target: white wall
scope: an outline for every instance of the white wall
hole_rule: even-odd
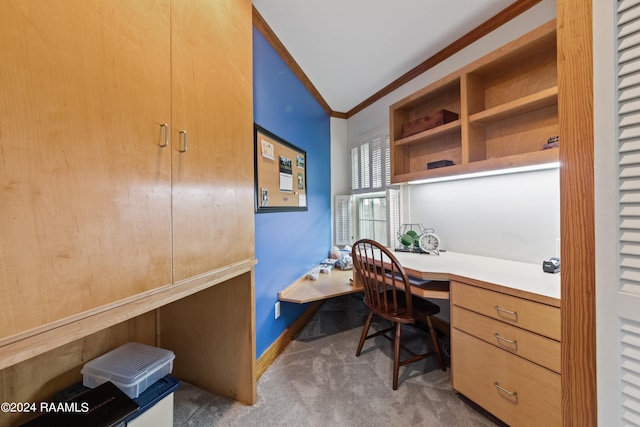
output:
[[[560,221],[559,169],[540,171],[419,185],[409,187],[410,207],[408,222],[419,223],[428,228],[434,228],[441,241],[441,246],[448,250],[541,264],[543,259],[559,255]]]
[[[559,177],[557,169],[509,175],[413,186],[403,189],[409,200],[404,216],[404,222],[421,223],[426,227],[434,228],[441,239],[443,246],[453,251],[475,253],[504,258],[537,263],[546,258],[557,255],[556,242],[560,235]],[[555,18],[556,6],[555,0],[544,0],[537,5],[450,58],[388,95],[347,120],[347,138],[350,140],[381,126],[389,127],[389,105],[438,79],[443,77],[516,38]],[[348,153],[345,149],[344,156],[348,159]]]

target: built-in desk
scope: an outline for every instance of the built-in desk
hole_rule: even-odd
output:
[[[297,303],[306,303],[323,300],[331,297],[360,292],[363,288],[355,284],[353,280],[353,270],[342,270],[334,269],[329,273],[319,273],[317,280],[312,280],[308,278],[306,274],[298,279],[278,294],[278,299],[281,301]]]
[[[561,298],[560,275],[542,272],[542,260],[537,264],[520,262],[447,251],[438,255],[398,252],[393,253],[410,276],[434,281],[432,286],[412,287],[412,292],[420,297],[450,299],[451,356],[452,384],[455,389],[510,425],[561,425],[561,381],[560,346],[561,340],[560,317]],[[334,296],[361,291],[357,281],[351,281],[353,272],[335,270],[329,274],[321,274],[316,282],[302,277],[278,295],[280,300],[300,303],[315,301]],[[442,288],[443,283],[451,285]]]
[[[438,281],[458,281],[528,299],[560,308],[560,275],[542,272],[542,261],[538,264],[520,262],[447,251],[437,255],[402,252],[393,252],[409,275],[417,278]],[[278,294],[278,300],[297,303],[307,303],[345,294],[358,292],[363,289],[352,281],[353,271],[334,270],[330,273],[318,275],[318,280],[308,280],[306,273]],[[438,284],[432,288],[426,287],[413,287],[414,294],[426,298],[449,299],[449,291]]]
[[[561,425],[561,381],[560,274],[543,273],[541,264],[526,263],[452,252],[445,252],[438,256],[410,253],[395,253],[398,259],[410,275],[426,279],[450,281],[452,387],[510,425]]]
[[[468,254],[447,251],[437,255],[401,252],[393,252],[409,275],[423,279],[457,281],[502,292],[508,294],[525,298],[553,306],[560,307],[560,275],[542,272],[542,260],[537,264],[514,261]]]

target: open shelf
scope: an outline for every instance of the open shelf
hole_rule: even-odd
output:
[[[455,120],[455,121],[444,124],[435,128],[431,129],[400,139],[396,141],[396,146],[425,143],[431,140],[434,140],[449,134],[460,133],[461,127],[461,120]]]
[[[557,150],[541,150],[548,139],[558,135],[557,105],[558,101],[557,73],[556,23],[554,19],[545,24],[457,71],[439,80],[390,106],[391,182],[399,183],[423,179],[558,161]],[[406,137],[401,137],[402,125],[442,109],[460,114],[458,120]],[[427,163],[441,160],[452,160],[455,165],[436,169],[427,169]]]
[[[557,147],[551,149],[541,150],[534,152],[513,155],[472,162],[451,166],[428,170],[408,173],[393,177],[392,183],[403,183],[422,180],[455,176],[490,171],[534,165],[550,163],[559,161],[559,151]]]
[[[558,88],[555,85],[553,88],[547,89],[518,99],[483,111],[472,115],[468,118],[470,123],[479,123],[484,124],[509,118],[517,115],[553,105],[557,105]]]

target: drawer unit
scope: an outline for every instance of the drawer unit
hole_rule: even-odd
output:
[[[485,342],[457,329],[452,329],[452,371],[454,388],[508,424],[514,426],[561,426],[561,379],[560,375]]]
[[[511,425],[553,426],[561,424],[561,390],[560,309],[540,302],[500,292],[499,286],[492,290],[457,282],[451,282],[451,333],[452,379],[454,388],[502,420]]]
[[[459,306],[484,315],[556,340],[560,341],[561,329],[560,309],[555,307],[485,289],[456,282],[451,282],[451,304]]]
[[[513,326],[479,314],[457,306],[452,306],[452,318],[455,318],[455,327],[489,343],[559,373],[561,368],[561,355],[560,342],[545,337]]]

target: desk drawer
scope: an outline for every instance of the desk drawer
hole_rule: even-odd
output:
[[[454,327],[502,349],[525,358],[535,363],[559,373],[561,372],[561,351],[559,342],[479,314],[457,306],[453,306],[451,316]]]
[[[561,331],[560,324],[560,312],[559,308],[481,288],[451,281],[451,300],[452,304],[519,327],[546,336],[560,342]]]
[[[454,388],[508,424],[514,426],[561,426],[561,379],[560,375],[494,346],[456,329],[452,329],[451,345],[453,381]]]

